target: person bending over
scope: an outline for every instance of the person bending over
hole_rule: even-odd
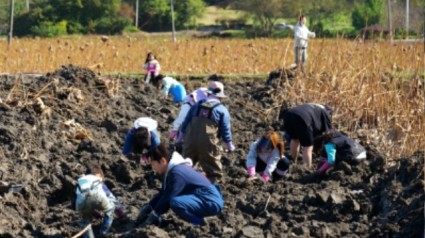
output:
[[[137,221],[142,227],[153,224],[160,224],[161,220],[160,216],[170,209],[175,212],[178,217],[194,225],[201,225],[205,224],[204,217],[217,215],[223,208],[224,204],[221,192],[219,186],[211,183],[204,175],[192,168],[192,162],[190,158],[185,159],[177,152],[170,153],[162,143],[159,147],[149,152],[149,156],[152,168],[158,175],[163,176],[163,183],[160,192],[151,199],[149,203],[143,206],[138,216]]]

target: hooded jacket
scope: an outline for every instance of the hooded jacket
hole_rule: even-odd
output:
[[[192,160],[188,158],[184,159],[179,153],[173,152],[172,156],[168,164],[167,170],[163,180],[162,187],[160,191],[149,203],[151,207],[152,207],[156,214],[160,215],[166,212],[170,207],[170,203],[171,199],[177,196],[189,194],[194,194],[195,190],[202,187],[206,187],[211,185],[211,182],[203,175],[194,169],[192,167]]]

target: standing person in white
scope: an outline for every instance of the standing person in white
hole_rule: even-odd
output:
[[[310,31],[309,30],[306,26],[306,17],[302,14],[299,19],[299,21],[295,27],[294,31],[295,45],[295,63],[298,69],[299,67],[300,55],[302,63],[301,66],[301,70],[304,71],[304,67],[306,63],[307,59],[307,53],[308,39],[309,37],[313,38],[315,37],[315,33]]]

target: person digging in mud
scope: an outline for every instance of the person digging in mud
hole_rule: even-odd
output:
[[[306,18],[304,15],[300,15],[299,21],[295,27],[294,31],[295,45],[295,64],[298,69],[301,65],[301,70],[304,71],[304,68],[306,64],[307,58],[307,54],[308,38],[310,37],[315,38],[315,34],[314,32],[310,32],[306,25]],[[299,64],[300,62],[300,57],[301,59],[301,64]]]
[[[161,191],[152,198],[149,203],[143,206],[137,218],[136,225],[140,225],[144,227],[148,225],[161,223],[161,215],[171,209],[180,218],[194,225],[201,225],[205,224],[204,217],[217,215],[222,210],[224,203],[219,186],[211,183],[204,175],[192,168],[192,160],[188,158],[184,159],[177,151],[171,154],[163,144],[149,152],[152,169],[159,175],[163,176],[163,182]]]
[[[140,117],[134,122],[134,126],[128,132],[125,140],[122,154],[127,157],[131,153],[143,154],[139,161],[142,163],[146,163],[148,159],[145,151],[148,151],[157,147],[160,143],[160,138],[159,134],[157,130],[158,122],[148,117]]]
[[[312,155],[314,138],[332,128],[332,110],[330,107],[318,104],[309,103],[305,104],[302,104],[290,109],[285,112],[281,112],[280,118],[284,118],[285,135],[288,141],[290,141],[290,154],[292,159],[296,159],[298,156],[300,145],[303,147],[302,153],[302,157],[304,164],[307,168],[311,168],[312,164]]]
[[[169,93],[173,96],[173,101],[175,104],[178,103],[183,102],[186,96],[186,90],[182,84],[172,77],[166,76],[159,74],[159,75],[155,77],[152,83],[157,89],[161,89],[162,95],[162,99],[167,99]]]
[[[125,208],[123,205],[116,196],[113,195],[113,194],[103,181],[104,181],[104,175],[103,171],[99,165],[95,165],[90,168],[90,174],[97,176],[100,179],[103,191],[104,191],[110,201],[112,201],[115,207],[114,214],[116,218],[120,220],[124,220],[126,219],[126,215]]]
[[[235,148],[232,142],[230,115],[226,107],[220,101],[227,97],[224,93],[224,87],[222,83],[217,81],[211,81],[208,87],[206,99],[200,101],[192,106],[182,125],[177,143],[184,139],[183,148],[183,155],[193,160],[194,164],[199,163],[208,178],[215,183],[222,179],[222,168],[220,146],[218,137],[221,136],[225,143],[229,152],[233,151]]]
[[[143,67],[146,71],[145,79],[143,80],[147,83],[151,83],[149,82],[157,76],[158,76],[161,68],[159,63],[156,59],[156,58],[152,52],[147,53],[147,57],[145,63]]]
[[[173,125],[172,129],[169,134],[170,138],[170,139],[174,139],[177,135],[179,130],[191,107],[197,102],[206,98],[207,96],[206,92],[208,88],[200,88],[195,90],[185,97],[184,102],[180,109],[178,116],[174,121],[172,125]]]
[[[249,152],[247,156],[246,165],[247,171],[250,178],[251,179],[255,178],[256,171],[260,172],[262,179],[266,182],[268,182],[272,176],[276,179],[278,179],[285,175],[288,171],[290,165],[290,161],[284,156],[284,142],[280,140],[279,135],[273,131],[267,132],[256,141],[251,144]]]
[[[314,149],[317,154],[320,154],[320,158],[321,162],[319,163],[318,170],[316,171],[318,175],[323,175],[327,170],[331,168],[336,164],[342,161],[345,161],[349,163],[354,164],[358,163],[366,158],[366,149],[354,140],[340,132],[335,130],[329,130],[321,135],[316,137],[314,141]]]
[[[99,175],[100,172],[98,170],[94,170],[96,174],[91,174],[85,175],[79,178],[77,183],[76,194],[76,203],[75,208],[81,217],[80,226],[87,227],[91,222],[99,217],[99,213],[103,215],[103,222],[99,231],[99,235],[102,236],[108,234],[111,226],[114,219],[115,205],[116,200],[114,196],[110,196],[105,192],[104,185]],[[92,230],[91,226],[84,234],[83,238],[94,238],[93,228]]]

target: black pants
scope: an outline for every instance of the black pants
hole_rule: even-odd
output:
[[[278,179],[283,177],[287,172],[290,166],[290,161],[285,157],[281,159],[280,159],[275,170],[273,171],[272,176],[274,179]],[[260,173],[264,172],[265,168],[266,170],[267,165],[264,161],[257,157],[256,160],[257,161],[256,166],[256,171]]]

